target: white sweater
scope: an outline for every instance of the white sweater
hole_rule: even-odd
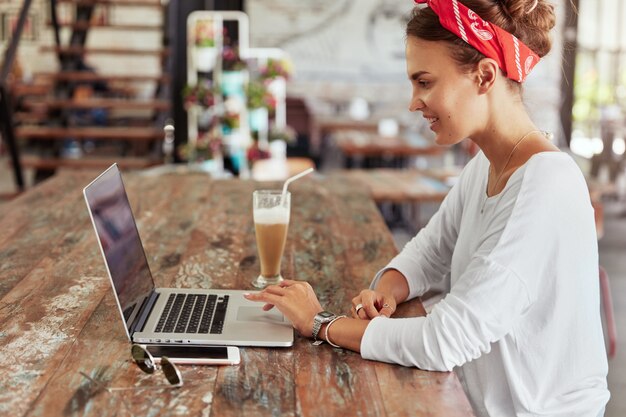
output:
[[[544,152],[535,155],[511,176],[502,192],[490,198],[486,197],[489,162],[481,152],[471,160],[433,218],[373,280],[372,289],[385,270],[395,268],[407,278],[411,298],[422,295],[436,282],[448,279],[451,290],[427,317],[395,319],[377,317],[368,325],[360,346],[363,358],[440,371],[456,370],[477,416],[602,416],[610,395],[606,385],[607,363],[600,313],[597,240],[593,212],[584,178],[569,154],[555,152]]]

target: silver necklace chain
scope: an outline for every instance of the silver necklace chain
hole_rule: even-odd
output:
[[[494,192],[496,190],[502,176],[506,170],[515,151],[520,144],[524,140],[532,134],[535,133],[542,133],[545,137],[549,136],[544,132],[540,130],[531,130],[525,134],[519,139],[516,142],[514,146],[509,154],[507,158],[504,166],[500,173],[497,177],[493,188]],[[487,192],[481,208],[481,214],[483,213],[487,201],[489,197],[489,179],[487,182]],[[491,164],[490,167],[489,172],[491,172],[493,166]]]

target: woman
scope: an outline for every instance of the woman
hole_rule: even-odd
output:
[[[522,103],[521,88],[525,76],[550,48],[549,32],[555,21],[553,6],[542,0],[418,0],[428,5],[416,7],[406,30],[407,71],[413,92],[409,109],[427,118],[439,144],[452,146],[468,136],[482,151],[467,164],[459,179],[432,219],[353,301],[352,318],[339,317],[323,311],[312,289],[307,283],[288,281],[247,298],[267,303],[265,308],[278,307],[302,335],[360,352],[364,358],[441,371],[456,370],[477,416],[601,416],[609,396],[606,384],[607,364],[599,312],[598,257],[593,211],[584,179],[571,157],[559,151],[531,121]],[[425,318],[391,319],[397,304],[420,295],[442,280],[449,280],[450,291]]]

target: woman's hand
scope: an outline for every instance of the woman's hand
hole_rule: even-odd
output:
[[[256,293],[245,294],[244,297],[249,300],[253,301],[266,302],[262,309],[267,311],[276,306],[281,313],[290,321],[295,329],[301,334],[306,337],[312,337],[312,330],[315,315],[323,310],[310,284],[303,281],[284,280],[278,285],[273,285],[266,287],[263,291]]]
[[[369,320],[381,315],[389,317],[395,312],[397,305],[395,298],[390,294],[374,290],[366,289],[360,292],[360,294],[352,299],[352,307],[351,312],[353,317],[356,318]]]
[[[381,315],[389,317],[396,311],[397,304],[406,300],[409,295],[409,288],[407,280],[401,272],[395,269],[391,268],[385,271],[380,278],[374,290],[366,289],[362,291],[358,296],[352,299],[352,307],[351,311],[354,318],[369,320]]]

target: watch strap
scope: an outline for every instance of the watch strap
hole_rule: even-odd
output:
[[[314,319],[314,322],[312,332],[312,336],[315,342],[319,341],[318,340],[318,335],[322,325],[322,321],[319,319],[317,315],[316,315]]]
[[[338,315],[325,311],[323,311],[319,313],[314,317],[314,322],[312,332],[312,336],[314,340],[314,344],[319,345],[325,341],[318,338],[319,333],[323,324],[331,322]],[[322,313],[328,314],[327,316],[323,316]]]

